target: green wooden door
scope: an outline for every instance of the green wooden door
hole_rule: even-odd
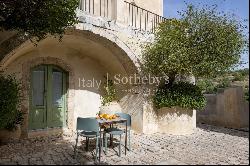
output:
[[[46,105],[47,105],[46,101],[46,97],[47,81],[46,82],[47,74],[47,70],[46,66],[39,66],[35,68],[34,68],[31,73],[31,97],[30,104],[29,123],[29,128],[32,129],[37,129],[44,128],[47,126],[46,117]]]
[[[43,65],[36,67],[32,70],[31,75],[31,110],[29,120],[29,129],[41,129],[57,127],[62,127],[66,125],[66,114],[65,116],[66,108],[66,73],[59,68],[51,65]]]
[[[48,101],[47,108],[47,117],[48,127],[62,127],[64,126],[65,118],[65,98],[66,88],[65,84],[66,82],[65,77],[65,73],[58,68],[57,68],[53,66],[48,66],[48,94],[47,103]]]

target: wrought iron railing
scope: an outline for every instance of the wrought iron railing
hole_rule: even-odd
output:
[[[156,29],[159,23],[160,23],[167,20],[167,19],[161,16],[150,11],[135,5],[126,1],[123,1],[126,3],[126,7],[128,12],[128,17],[127,21],[129,25],[141,30],[155,32]]]
[[[135,5],[129,2],[125,1],[124,1],[126,10],[122,18],[125,24],[134,28],[137,29],[144,31],[148,31],[155,32],[156,29],[159,23],[160,23],[167,20],[167,19],[161,16],[150,11]],[[116,12],[113,0],[79,0],[79,9],[93,15],[105,17],[111,19],[116,19],[117,15],[113,12]]]
[[[100,16],[108,18],[113,19],[112,16],[112,12],[113,12],[112,8],[112,4],[111,1],[113,0],[79,0],[79,9],[83,11],[87,12],[93,15]]]

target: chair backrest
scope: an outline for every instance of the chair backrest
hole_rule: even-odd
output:
[[[131,127],[131,116],[129,114],[123,113],[117,113],[115,114],[121,117],[119,118],[127,119],[127,124],[127,126]],[[121,123],[124,125],[126,125],[125,123]]]
[[[77,128],[76,128],[77,130],[92,131],[98,132],[99,130],[99,126],[98,121],[94,118],[84,118],[78,117],[77,120]]]

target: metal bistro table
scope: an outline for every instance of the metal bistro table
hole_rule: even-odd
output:
[[[114,124],[120,123],[124,123],[126,124],[125,133],[125,154],[126,156],[127,146],[127,119],[123,119],[118,117],[118,118],[110,120],[103,119],[99,119],[99,117],[97,120],[99,124],[100,128],[99,133],[100,131],[100,138],[102,141],[102,132],[101,128],[102,130],[101,126],[106,125],[110,125],[110,126]],[[100,142],[99,149],[99,161],[100,163],[102,149],[102,145]]]

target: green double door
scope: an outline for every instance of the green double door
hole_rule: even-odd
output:
[[[57,67],[52,65],[41,65],[32,69],[31,74],[31,88],[30,101],[29,124],[29,130],[42,129],[58,127],[64,127],[66,124],[66,81],[67,75],[64,71]]]

